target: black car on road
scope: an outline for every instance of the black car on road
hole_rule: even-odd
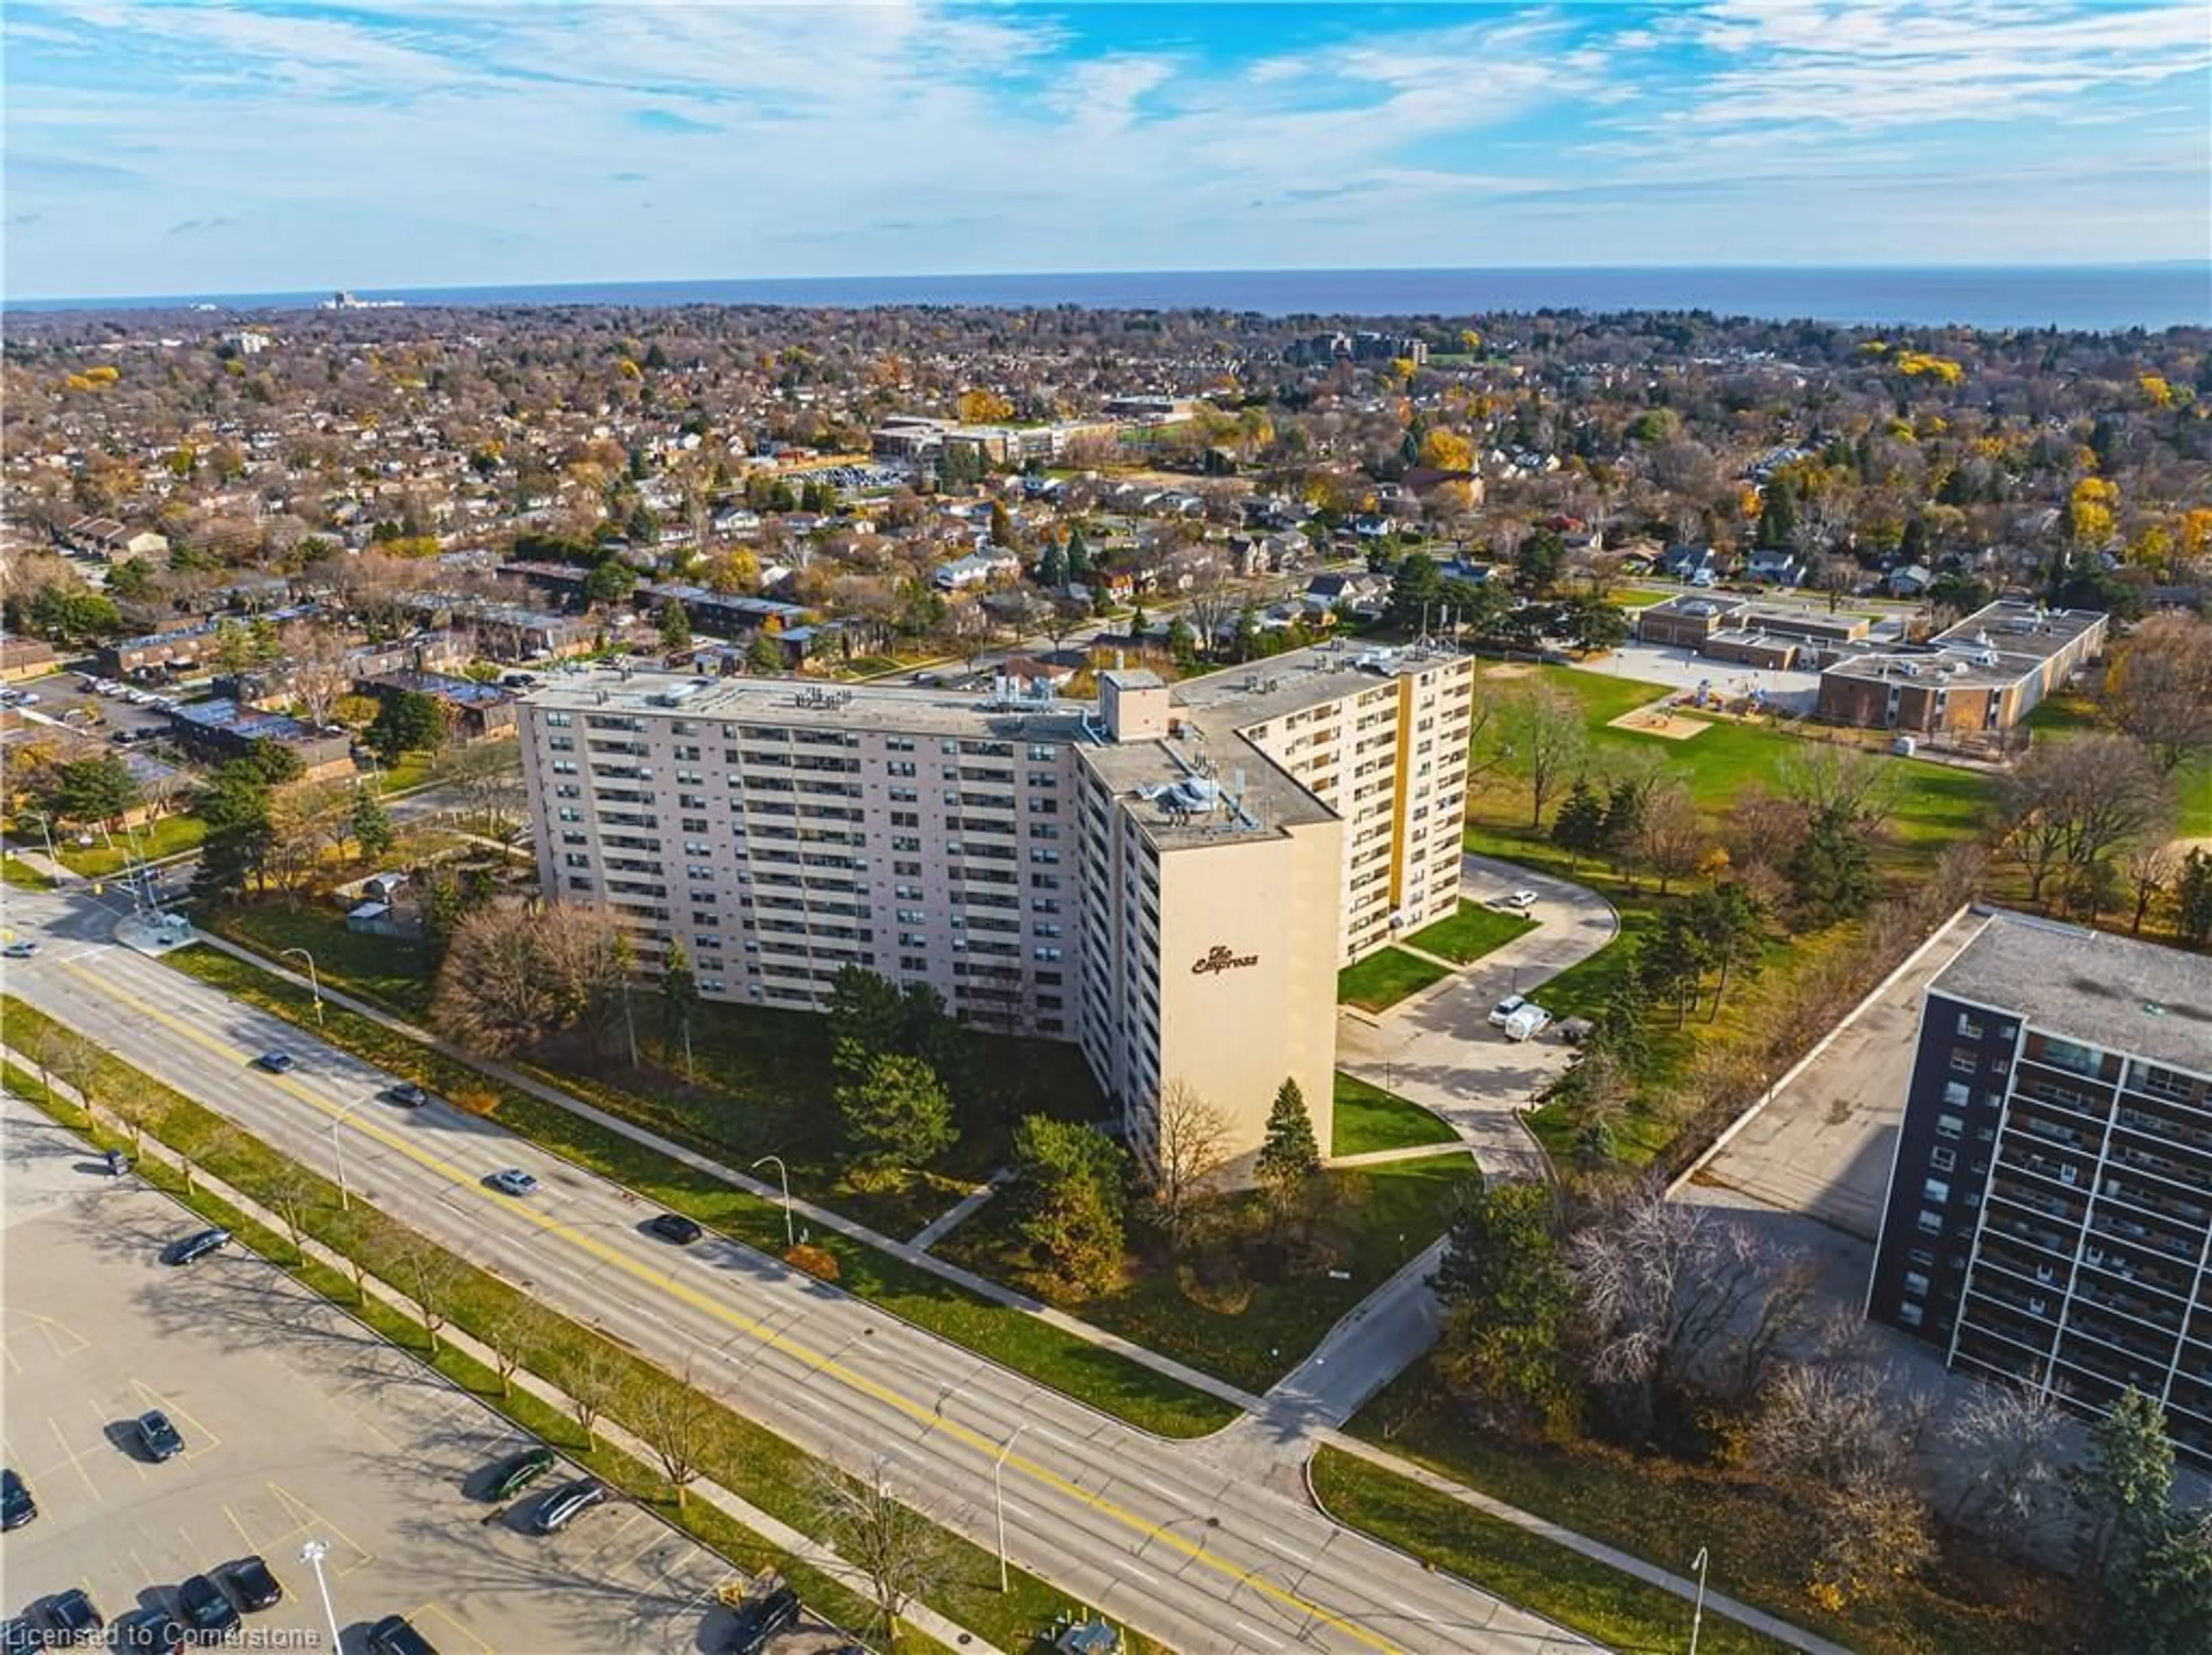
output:
[[[262,1558],[256,1555],[233,1563],[222,1571],[222,1579],[243,1609],[255,1613],[270,1608],[283,1599],[283,1591]]]
[[[227,1246],[232,1238],[228,1232],[220,1228],[210,1228],[185,1238],[173,1244],[168,1250],[167,1259],[172,1265],[188,1265]]]
[[[281,1074],[288,1072],[295,1067],[295,1060],[288,1053],[277,1050],[260,1054],[252,1061],[256,1066],[271,1074]]]
[[[33,1520],[38,1516],[38,1508],[27,1486],[13,1469],[0,1469],[0,1530],[15,1530]]]
[[[388,1087],[382,1094],[385,1100],[397,1106],[411,1109],[422,1107],[431,1101],[430,1096],[423,1087],[413,1082],[403,1081]]]
[[[196,1574],[185,1579],[179,1589],[179,1602],[185,1620],[196,1633],[220,1637],[240,1625],[240,1614],[221,1587],[206,1574]]]
[[[801,1605],[797,1591],[784,1585],[761,1597],[747,1601],[738,1609],[731,1635],[725,1646],[725,1655],[758,1655],[775,1636],[790,1628],[799,1620]]]
[[[436,1648],[404,1615],[393,1615],[380,1619],[370,1629],[365,1643],[370,1655],[439,1655]]]
[[[679,1245],[688,1245],[697,1240],[703,1232],[702,1225],[684,1215],[671,1213],[664,1213],[651,1220],[645,1227],[655,1235]]]

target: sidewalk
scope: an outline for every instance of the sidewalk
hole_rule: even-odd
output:
[[[864,1599],[872,1599],[872,1589],[864,1573],[824,1546],[716,1483],[702,1478],[690,1483],[685,1494],[713,1506],[763,1541],[829,1575]],[[299,1243],[307,1256],[357,1281],[389,1307],[419,1323],[419,1313],[404,1293],[372,1274],[356,1274],[350,1261],[309,1236]],[[947,1648],[988,1655],[1004,1655],[1004,1652],[924,1605],[910,1604],[900,1620]],[[212,1174],[195,1166],[192,1182],[279,1236],[289,1234],[286,1220]],[[592,1437],[650,1469],[657,1462],[651,1445],[604,1415],[592,1427]],[[500,1360],[489,1348],[449,1323],[439,1329],[437,1340],[496,1373]],[[573,1419],[574,1402],[564,1392],[526,1368],[516,1367],[513,1378],[516,1386]],[[429,1381],[447,1386],[489,1410],[490,1404],[410,1353]],[[155,1137],[139,1135],[137,1153],[182,1168],[181,1158]],[[83,1104],[75,1089],[56,1077],[46,1082],[54,1093]],[[10,1049],[0,1047],[0,1056],[34,1073],[37,1065]],[[328,1308],[353,1320],[346,1305],[323,1299]],[[704,1545],[697,1537],[678,1528],[687,1543]]]
[[[793,1197],[790,1209],[806,1222],[893,1256],[999,1305],[1018,1311],[1249,1413],[1265,1406],[1256,1396],[929,1254],[914,1241],[900,1241],[802,1198]],[[703,1173],[780,1206],[781,1190],[607,1112],[500,1062],[477,1056],[327,984],[319,990],[325,1001],[362,1015],[423,1046]],[[202,932],[201,941],[301,989],[310,988],[307,979],[218,935]],[[874,1304],[883,1314],[896,1313]]]

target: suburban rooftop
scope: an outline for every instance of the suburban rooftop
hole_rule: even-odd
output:
[[[2212,977],[2201,958],[2176,949],[1997,910],[1960,954],[1932,981],[1929,992],[2022,1014],[2032,1026],[2117,1052],[2133,1053],[2202,1075],[2212,1076]]]

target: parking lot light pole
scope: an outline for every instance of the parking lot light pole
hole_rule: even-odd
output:
[[[303,1544],[300,1553],[301,1560],[311,1567],[317,1582],[331,1640],[331,1649],[336,1652],[342,1647],[338,1626],[322,1563],[328,1551],[326,1542],[311,1538]]]
[[[770,1154],[761,1157],[752,1164],[752,1170],[757,1170],[762,1165],[773,1161],[779,1170],[787,1232],[787,1251],[795,1249],[796,1244],[787,1168],[780,1155]]]
[[[332,1120],[331,1126],[337,1181],[340,1190],[342,1212],[349,1210],[349,1193],[343,1164],[340,1129],[346,1119],[362,1100],[358,1098],[344,1105]]]
[[[1003,1468],[1015,1445],[1030,1421],[1025,1421],[1017,1427],[1000,1451],[994,1463],[993,1481],[996,1520],[996,1532],[1000,1591],[1003,1595],[1010,1590],[1008,1561],[1006,1549],[1002,1476]]]
[[[1696,1655],[1701,1623],[1708,1561],[1708,1549],[1701,1546],[1693,1561],[1693,1566],[1698,1574],[1698,1585],[1689,1647],[1689,1655]]]
[[[324,1025],[325,1019],[323,999],[320,994],[319,976],[311,953],[306,948],[295,946],[280,950],[280,958],[297,953],[307,964],[319,1029]]]

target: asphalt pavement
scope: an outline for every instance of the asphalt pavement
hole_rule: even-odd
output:
[[[1123,1425],[745,1248],[717,1238],[678,1250],[641,1231],[653,1209],[621,1188],[557,1160],[488,1123],[440,1107],[402,1112],[375,1100],[390,1077],[314,1042],[301,1031],[107,940],[113,916],[80,898],[9,892],[11,922],[46,938],[40,957],[9,971],[8,989],[310,1165],[330,1170],[340,1153],[353,1190],[559,1308],[638,1347],[812,1451],[857,1469],[881,1461],[907,1498],[988,1545],[994,1532],[994,1467],[1000,1472],[1009,1554],[1067,1594],[1193,1655],[1270,1655],[1287,1648],[1466,1655],[1580,1650],[1586,1640],[1333,1524],[1296,1494],[1266,1486],[1207,1444],[1168,1443]],[[518,1201],[485,1187],[486,1173],[520,1165],[543,1181],[538,1195]],[[252,1055],[274,1047],[300,1057],[294,1074],[271,1077],[249,1067]]]

